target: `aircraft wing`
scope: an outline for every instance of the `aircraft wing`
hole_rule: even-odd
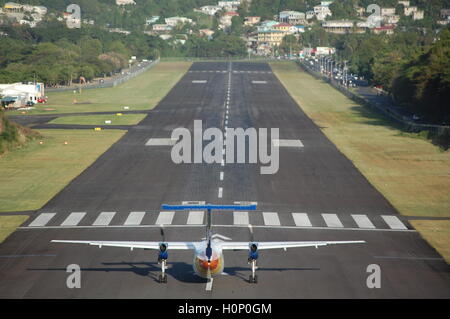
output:
[[[289,248],[310,247],[315,247],[331,245],[338,244],[350,244],[365,243],[365,241],[359,241],[296,241],[274,242],[255,242],[258,246],[258,250],[271,249],[285,249]],[[249,242],[222,242],[220,243],[222,250],[249,250]]]
[[[100,249],[102,246],[115,247],[120,247],[134,249],[134,248],[147,249],[152,249],[159,250],[160,242],[128,241],[96,241],[64,240],[53,240],[50,242],[59,243],[86,244],[95,246],[99,246]],[[169,250],[184,250],[195,249],[201,243],[197,242],[166,242]]]

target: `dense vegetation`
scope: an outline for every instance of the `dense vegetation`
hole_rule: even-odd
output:
[[[11,122],[4,116],[4,112],[0,108],[0,155],[11,149],[24,145],[26,142],[28,140],[36,138],[40,136],[39,134],[27,128]]]

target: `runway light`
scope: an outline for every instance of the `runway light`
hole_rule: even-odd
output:
[[[66,141],[64,141],[64,145],[68,145],[68,142]]]
[[[39,141],[39,144],[42,145],[43,143],[43,141]]]
[[[93,129],[96,131],[100,131],[103,129],[101,127],[97,127]]]
[[[116,113],[117,116],[122,116],[124,114],[120,113]]]

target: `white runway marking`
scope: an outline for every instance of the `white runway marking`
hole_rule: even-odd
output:
[[[55,213],[41,213],[33,222],[28,225],[31,227],[44,226],[57,214]]]
[[[208,280],[206,286],[206,291],[211,291],[212,289],[213,282],[213,278],[208,278]]]
[[[224,178],[224,172],[220,172],[220,180],[222,181]]]
[[[267,81],[252,81],[253,84],[267,84]]]
[[[383,220],[387,223],[390,228],[393,229],[404,230],[408,228],[400,221],[398,217],[391,215],[382,215]]]
[[[359,228],[369,228],[374,229],[375,227],[373,224],[366,215],[358,215],[354,214],[356,215],[351,215],[352,217],[355,221]]]
[[[321,214],[326,223],[328,227],[341,228],[343,227],[343,225],[339,219],[336,214]]]
[[[177,141],[176,139],[168,138],[150,138],[146,143],[145,145],[148,146],[171,146],[175,145]]]
[[[303,143],[300,140],[296,139],[273,139],[272,142],[275,147],[304,147]]]
[[[207,83],[207,81],[205,80],[193,80],[192,83],[197,84],[195,83],[200,84]]]
[[[293,218],[296,226],[305,227],[312,227],[311,221],[309,219],[307,214],[305,213],[292,213]]]
[[[93,223],[94,226],[108,226],[116,213],[117,212],[102,212]]]
[[[236,211],[234,212],[233,213],[233,221],[234,225],[248,225],[249,223],[249,219],[248,212],[240,211]]]
[[[281,224],[277,213],[273,212],[263,212],[263,217],[265,225],[272,226],[280,226]]]
[[[62,226],[76,226],[86,214],[85,212],[73,212],[67,217],[61,225]]]
[[[204,214],[204,212],[202,211],[190,211],[188,216],[187,223],[189,225],[199,225],[203,224]]]
[[[222,198],[223,192],[223,188],[221,187],[219,187],[218,192],[218,198]]]
[[[155,224],[158,225],[170,225],[172,222],[174,215],[174,211],[161,211],[158,216],[157,220]]]
[[[145,215],[145,212],[130,212],[130,213],[124,224],[125,225],[140,225]]]
[[[182,201],[182,205],[205,205],[206,202],[204,201]]]

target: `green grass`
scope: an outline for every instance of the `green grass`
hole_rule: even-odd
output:
[[[275,73],[294,99],[298,102],[302,109],[322,130],[326,135],[354,164],[375,188],[379,190],[402,215],[450,217],[450,151],[444,151],[423,138],[420,134],[406,134],[386,118],[357,104],[324,82],[316,79],[302,70],[293,63],[270,64]],[[418,220],[411,222],[423,238],[439,252],[449,264],[450,260],[450,221]]]
[[[87,89],[75,94],[71,91],[61,92],[48,92],[49,102],[43,105],[39,104],[34,110],[24,111],[12,111],[7,113],[11,115],[32,114],[46,114],[69,113],[90,112],[113,111],[117,112],[124,111],[124,106],[128,106],[130,110],[146,110],[154,108],[158,103],[180,79],[191,65],[189,62],[181,62],[171,63],[161,62],[148,71],[116,87],[111,88]]]
[[[28,219],[28,216],[24,215],[17,215],[13,216],[0,216],[0,243],[2,243],[9,235],[15,231],[15,229]]]
[[[88,130],[37,130],[44,138],[30,142],[22,148],[5,154],[0,157],[0,212],[35,210],[40,208],[53,197],[72,180],[91,164],[126,132],[122,130],[104,130],[100,131]]]
[[[413,220],[409,222],[418,230],[423,238],[429,242],[444,258],[449,265],[450,263],[450,221],[446,220]]]
[[[316,79],[302,70],[292,62],[271,64],[273,70],[292,96],[307,114],[323,131],[327,136],[355,165],[364,175],[396,208],[402,214],[412,216],[427,216],[450,217],[450,151],[443,152],[440,148],[426,140],[404,134],[387,119],[357,104],[324,82]]]
[[[111,115],[99,115],[77,116],[68,116],[60,117],[49,122],[49,123],[54,124],[66,124],[87,125],[134,125],[139,123],[147,114],[123,114],[120,116],[113,114]],[[104,122],[108,120],[112,122],[109,124]]]

